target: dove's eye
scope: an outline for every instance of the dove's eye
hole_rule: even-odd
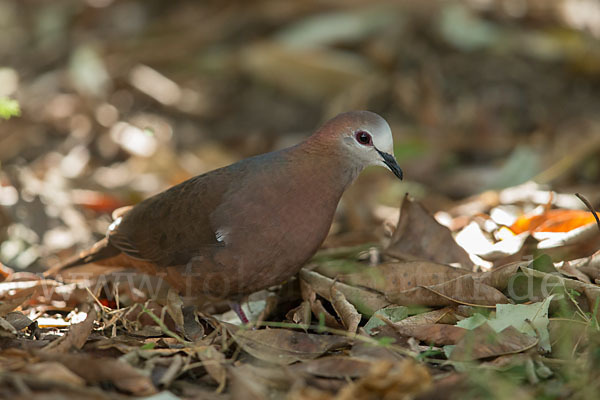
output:
[[[355,135],[356,141],[362,145],[372,145],[372,140],[371,136],[368,132],[362,131],[358,131]]]

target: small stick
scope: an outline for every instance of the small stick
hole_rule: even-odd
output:
[[[595,219],[599,229],[600,231],[600,220],[594,208],[588,200],[582,195],[578,193],[575,193],[575,197],[576,196],[583,202],[593,215]]]

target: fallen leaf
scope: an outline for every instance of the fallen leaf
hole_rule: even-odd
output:
[[[75,189],[71,190],[72,203],[99,213],[110,213],[116,210],[127,207],[128,206],[123,207],[123,202],[119,199],[107,193],[89,190]]]
[[[395,325],[420,325],[441,323],[444,324],[454,324],[457,320],[455,314],[456,309],[452,307],[445,307],[445,308],[417,314],[403,319],[395,323]]]
[[[311,311],[320,323],[324,322],[325,326],[336,329],[343,329],[343,327],[333,315],[325,308],[320,300],[316,297],[317,295],[315,291],[311,288],[309,284],[305,281],[301,279],[300,281],[301,295],[304,300],[309,302]]]
[[[411,359],[405,359],[396,363],[385,360],[374,363],[368,374],[357,381],[343,388],[337,396],[335,400],[368,399],[376,398],[381,399],[406,399],[413,398],[417,395],[427,390],[431,384],[431,377],[426,367],[418,363]]]
[[[447,265],[426,261],[408,261],[406,262],[389,262],[372,267],[368,267],[359,272],[350,274],[341,275],[337,278],[342,282],[355,286],[363,286],[383,293],[387,296],[393,293],[410,289],[419,286],[429,286],[445,282],[468,273],[468,271],[452,267]]]
[[[580,293],[584,293],[588,301],[588,303],[592,305],[596,303],[600,297],[600,287],[593,284],[589,284],[575,280],[563,277],[558,274],[547,273],[525,267],[520,267],[520,271],[525,279],[538,279],[543,285],[546,294],[551,293],[554,288],[558,288],[561,290],[564,288],[574,290]]]
[[[312,314],[311,306],[311,302],[304,300],[298,307],[294,308],[287,312],[286,319],[294,323],[304,325],[310,325],[311,321],[311,312]]]
[[[14,296],[6,300],[0,301],[0,317],[3,317],[24,303],[31,298],[33,294],[33,290],[29,290],[25,289],[22,294],[20,292],[18,296]]]
[[[372,366],[373,362],[361,359],[345,356],[329,356],[291,365],[290,369],[295,372],[306,373],[317,376],[328,378],[335,378],[339,379],[350,378],[358,378],[366,375]]]
[[[476,314],[457,323],[457,326],[472,330],[477,328],[486,324],[496,332],[501,332],[508,327],[512,327],[520,332],[533,337],[539,336],[540,347],[545,351],[550,351],[550,339],[548,331],[548,308],[555,295],[551,295],[541,302],[530,304],[497,304],[495,316],[489,319],[480,314]]]
[[[366,316],[371,316],[377,310],[385,307],[391,303],[386,300],[384,296],[379,293],[341,283],[310,270],[302,269],[300,272],[300,278],[306,282],[316,293],[330,301],[331,286],[335,286],[360,313]]]
[[[484,284],[492,287],[501,291],[504,291],[508,286],[514,274],[518,272],[521,267],[525,267],[531,263],[529,262],[518,261],[520,262],[515,262],[496,267],[489,271],[474,275],[477,280]]]
[[[187,306],[182,308],[182,317],[184,321],[183,325],[183,329],[185,337],[190,340],[195,342],[203,338],[205,333],[203,325],[199,322],[198,317],[195,306]]]
[[[485,324],[471,331],[465,330],[467,332],[451,351],[450,359],[458,361],[466,361],[493,357],[508,354],[513,354],[522,352],[532,348],[537,345],[538,339],[524,334],[520,332],[511,325],[498,333],[492,329],[489,325]]]
[[[565,261],[563,265],[558,269],[562,274],[570,278],[574,278],[579,280],[583,282],[591,284],[592,283],[588,275],[587,275],[581,270],[573,266],[569,261]]]
[[[0,282],[4,281],[5,280],[15,272],[10,268],[4,265],[0,262]]]
[[[575,228],[566,232],[542,231],[537,231],[531,234],[535,239],[540,240],[536,247],[539,249],[550,249],[563,246],[582,244],[582,245],[590,241],[597,243],[597,238],[600,238],[600,234],[598,231],[596,223],[594,222],[583,226]],[[594,245],[593,250],[598,249]]]
[[[66,353],[72,349],[81,349],[86,342],[93,328],[93,325],[97,315],[96,311],[93,305],[87,304],[82,305],[82,311],[87,313],[85,320],[79,323],[71,325],[68,332],[65,335],[46,346],[43,350],[50,352]]]
[[[385,322],[378,316],[381,316],[394,323],[404,319],[408,317],[409,313],[408,307],[402,306],[391,306],[376,311],[371,317],[365,325],[364,329],[367,334],[372,334],[373,329],[379,326],[385,325]]]
[[[419,203],[413,201],[406,195],[402,203],[400,215],[397,227],[388,246],[385,251],[390,256],[403,260],[427,260],[442,264],[458,263],[463,267],[469,269],[474,265],[466,251],[456,243],[449,229],[439,224],[431,214]]]
[[[548,330],[548,308],[554,296],[552,294],[542,302],[530,304],[497,304],[495,320],[494,318],[487,323],[497,332],[503,331],[507,327],[511,326],[521,332],[534,337],[539,335],[540,347],[546,351],[550,351],[550,340]]]
[[[58,362],[50,361],[33,364],[28,364],[23,371],[24,372],[30,374],[41,380],[66,383],[70,385],[83,386],[85,385],[85,380],[71,371],[62,364]]]
[[[331,288],[331,302],[334,309],[340,318],[346,330],[351,333],[356,333],[358,326],[361,321],[361,316],[356,309],[345,297],[343,293],[333,286]]]
[[[0,337],[6,337],[10,338],[14,337],[17,333],[16,329],[7,321],[4,318],[0,317]]]
[[[500,303],[508,303],[508,299],[499,291],[478,281],[471,275],[464,275],[454,279],[440,284],[424,287],[418,287],[398,293],[391,294],[388,298],[392,303],[400,305],[445,306],[457,304],[475,305],[487,307],[490,307]]]
[[[60,363],[90,384],[98,384],[102,382],[111,382],[119,389],[137,396],[147,396],[157,393],[150,379],[125,362],[115,359],[91,357],[84,354],[61,354],[54,352],[37,351],[35,355],[45,361],[55,361]]]
[[[479,225],[473,221],[456,234],[455,241],[470,253],[477,255],[486,260],[492,261],[499,260],[518,253],[522,248],[530,234],[527,232],[516,235],[510,232],[501,240],[494,242],[487,238]]]
[[[284,369],[279,366],[268,365],[266,366],[257,366],[249,364],[231,366],[228,370],[231,376],[231,380],[230,391],[232,399],[264,400],[270,398],[277,398],[276,393],[283,398],[285,394],[293,384],[297,384],[301,377],[295,374],[290,373],[289,369]]]
[[[167,359],[169,363],[167,368],[162,370],[162,375],[158,375],[161,377],[156,381],[156,386],[162,388],[166,388],[170,387],[173,382],[181,372],[183,368],[183,358],[178,353]]]
[[[395,331],[404,336],[413,337],[429,345],[442,346],[455,344],[466,334],[467,330],[453,325],[441,324],[425,324],[415,325],[403,324],[405,325],[389,323],[389,326],[393,327]]]
[[[170,288],[168,291],[166,309],[169,314],[175,323],[179,327],[184,327],[184,318],[182,309],[183,305],[183,299],[176,290]]]
[[[230,324],[225,325],[231,333],[235,340],[242,348],[245,351],[256,358],[273,363],[286,365],[297,361],[313,359],[318,357],[328,351],[346,346],[350,343],[350,339],[344,336],[332,335],[323,335],[311,334],[283,329],[244,330],[242,329],[233,330]]]
[[[9,312],[5,317],[6,321],[10,323],[17,331],[19,331],[28,327],[34,322],[26,316],[20,312]]]
[[[211,345],[198,349],[196,353],[210,377],[216,382],[221,390],[225,387],[227,372],[225,368],[225,357],[223,353],[218,350],[215,346]]]
[[[511,225],[510,229],[517,234],[524,232],[567,232],[591,223],[595,223],[595,218],[590,212],[582,210],[553,209],[548,210],[541,214],[527,214],[518,218],[516,222]]]

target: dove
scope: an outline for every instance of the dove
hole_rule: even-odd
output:
[[[227,299],[233,302],[235,311],[240,315],[241,309],[237,302],[249,294],[282,283],[297,273],[319,248],[328,234],[337,206],[344,191],[366,167],[374,165],[386,167],[399,179],[404,178],[393,154],[393,137],[388,123],[380,116],[370,111],[353,111],[338,115],[326,122],[307,139],[291,147],[241,160],[228,166],[194,177],[137,204],[117,211],[105,237],[94,245],[58,267],[56,271],[86,263],[133,268],[145,273],[160,276],[181,295],[195,300],[200,304],[217,299]]]

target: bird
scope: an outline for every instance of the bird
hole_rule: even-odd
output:
[[[282,283],[295,275],[317,251],[327,236],[342,194],[364,168],[374,165],[386,167],[399,179],[403,180],[403,173],[393,154],[393,139],[390,127],[384,118],[371,111],[349,111],[328,120],[308,138],[294,146],[244,159],[228,166],[193,177],[135,205],[116,210],[105,237],[86,250],[52,269],[53,274],[78,265],[90,263],[130,268],[161,277],[183,297],[198,304],[226,299],[243,322],[248,322],[239,305],[239,300],[254,292]]]

